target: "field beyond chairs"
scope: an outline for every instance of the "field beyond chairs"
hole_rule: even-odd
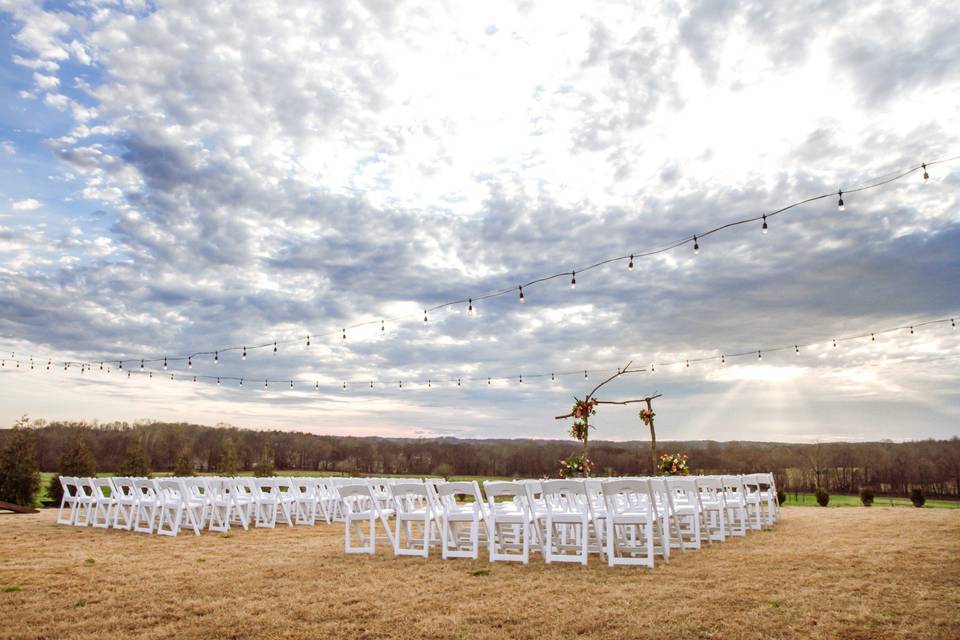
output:
[[[394,555],[428,557],[438,546],[441,558],[478,559],[483,547],[490,562],[509,561],[529,562],[532,553],[539,553],[545,563],[587,563],[595,555],[610,565],[637,565],[653,568],[657,562],[668,562],[673,552],[697,551],[701,546],[774,526],[780,511],[772,474],[753,474],[741,476],[607,478],[484,482],[483,491],[477,482],[379,478],[293,478],[203,477],[150,479],[144,478],[60,478],[64,491],[56,523],[176,537],[183,529],[199,537],[204,529],[225,534],[233,526],[264,528],[343,522],[345,553],[375,554],[379,543],[388,545]]]

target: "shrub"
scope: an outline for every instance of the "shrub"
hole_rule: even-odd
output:
[[[240,470],[240,465],[237,452],[233,440],[228,438],[224,441],[218,466],[219,471],[222,475],[233,476],[237,475]]]
[[[32,507],[41,483],[36,461],[34,445],[34,434],[26,428],[14,427],[0,456],[0,500],[23,506]]]
[[[125,458],[122,465],[118,471],[118,476],[129,477],[150,477],[151,474],[147,457],[141,441],[137,439],[131,442],[126,451]]]
[[[787,495],[785,491],[781,490],[777,490],[777,496],[778,504],[783,505],[785,504],[787,499]]]
[[[828,492],[821,488],[816,489],[816,498],[817,502],[820,506],[824,507],[828,506],[830,497]]]
[[[61,501],[63,493],[59,479],[59,475],[74,477],[93,477],[96,473],[96,463],[93,455],[89,448],[86,438],[81,435],[75,439],[70,448],[66,450],[60,459],[59,474],[51,479],[48,489],[48,494],[51,500],[58,505]]]
[[[860,488],[860,499],[863,506],[868,507],[872,506],[874,499],[874,495],[873,490],[869,487],[865,486]]]
[[[910,495],[910,499],[914,506],[919,508],[924,506],[925,502],[925,496],[924,492],[922,488],[913,488]]]
[[[273,458],[268,449],[264,448],[263,452],[258,460],[255,464],[253,470],[253,475],[256,477],[271,477],[275,475],[275,471]]]
[[[195,475],[192,455],[189,449],[183,448],[178,454],[175,460],[175,464],[173,474],[177,477],[190,477]]]

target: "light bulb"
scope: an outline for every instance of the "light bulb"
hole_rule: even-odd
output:
[[[149,378],[153,379],[152,378],[152,371],[150,371],[149,374]]]
[[[128,372],[128,380],[131,376],[131,373],[128,369],[127,374]],[[83,369],[81,369],[81,373],[83,373]]]
[[[427,323],[428,321],[427,311],[425,309],[424,311],[424,320],[423,318],[424,323]]]
[[[144,360],[141,360],[140,363],[140,369],[143,370],[144,368]]]
[[[910,326],[910,331],[911,335],[914,335],[914,330],[913,326]]]
[[[842,196],[842,190],[838,191],[838,193],[839,198],[837,206],[839,211],[845,211],[845,207],[844,202]]]
[[[306,347],[310,347],[311,345],[310,337],[309,334],[306,338]]]
[[[836,348],[837,346],[837,342],[835,338],[833,341],[833,347]]]
[[[923,179],[925,183],[929,180],[929,175],[926,168],[926,164],[924,163],[922,164],[923,172]]]
[[[315,390],[319,390],[319,383],[317,380],[315,383]]]
[[[174,374],[171,374],[170,377],[171,380],[174,380]],[[242,385],[242,382],[241,383]]]
[[[762,354],[758,349],[758,360],[762,359]]]
[[[521,304],[525,303],[525,299],[522,286],[520,286],[519,289],[519,300]]]
[[[370,387],[371,389],[375,387],[374,386],[373,381],[370,382]]]
[[[402,388],[402,380],[400,380],[399,383],[399,388],[403,389]]]
[[[721,356],[721,365],[725,365],[725,354],[724,354],[722,355]]]
[[[795,345],[795,351],[796,355],[799,355],[799,349],[798,345]]]
[[[277,350],[277,344],[276,340],[273,344],[273,352],[276,356]]]
[[[121,370],[123,367],[123,361],[118,361],[118,366]],[[65,367],[66,369],[66,364]]]
[[[551,381],[554,381],[555,383],[555,377],[554,373],[551,373]]]
[[[100,370],[103,371],[104,367],[103,368],[103,364],[104,363],[100,362]]]
[[[215,351],[214,359],[214,363],[218,365],[219,361],[218,351]]]
[[[575,271],[572,271],[572,276],[570,285],[572,290],[576,288],[576,284]]]
[[[385,332],[385,321],[383,320],[381,320],[381,334],[384,334]]]
[[[217,377],[217,384],[220,385],[221,383],[220,377]]]
[[[472,298],[471,298],[469,299],[468,300],[468,308],[467,312],[470,316],[474,315],[474,310],[472,304]]]
[[[766,220],[766,216],[765,213],[762,217],[763,219],[762,230],[762,234],[766,235],[768,232],[768,225]]]
[[[875,336],[872,332],[871,334],[871,341],[874,342],[875,342]]]
[[[462,379],[458,378],[457,383],[458,387],[461,387],[461,380]]]
[[[686,368],[689,368],[690,365],[689,360],[686,360]]]
[[[247,356],[247,353],[245,345],[243,348],[242,355],[242,360],[246,360]]]
[[[346,390],[346,383],[344,380],[343,385],[343,390]]]
[[[264,387],[267,388],[268,388],[268,380],[265,380]]]
[[[193,376],[193,382],[197,382],[197,377],[195,376]]]
[[[290,389],[293,389],[293,382],[291,379],[290,384]]]
[[[628,267],[628,271],[633,271],[634,267],[633,260],[633,254],[631,254],[629,258]]]
[[[488,386],[491,385],[491,379],[492,378],[488,377]]]
[[[655,373],[655,364],[653,363],[651,363],[651,373]]]
[[[522,384],[523,381],[522,377],[522,373],[519,377],[519,384]]]
[[[243,378],[241,378],[240,381],[240,385],[242,388],[243,384]],[[173,376],[171,376],[171,379],[173,379]]]
[[[342,340],[344,341],[347,339],[345,327],[342,330]]]
[[[192,357],[188,357],[188,368],[192,369]]]
[[[428,379],[428,388],[431,388],[432,386],[431,381],[432,380]]]
[[[694,253],[695,255],[699,255],[700,248],[698,242],[697,236],[695,235],[693,236],[694,244]]]
[[[588,373],[585,369],[584,374],[584,378],[587,379],[588,379]]]

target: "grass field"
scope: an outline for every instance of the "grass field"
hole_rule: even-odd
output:
[[[843,495],[831,495],[828,507],[861,507],[859,496]],[[807,506],[814,507],[818,506],[813,494],[802,494],[796,495],[789,492],[785,506]],[[874,506],[913,507],[909,499],[900,497],[888,497],[876,496]],[[928,499],[924,508],[943,508],[960,509],[960,501],[950,500],[936,500]],[[50,481],[56,474],[49,472],[42,472],[42,487],[37,499],[38,506],[48,499],[47,490]],[[312,477],[335,475],[343,475],[319,472],[301,471],[279,471],[277,475],[288,475]],[[507,477],[451,476],[447,479],[454,481],[463,480],[507,480],[512,479]],[[161,472],[154,475],[160,477],[171,474]],[[100,473],[101,477],[114,475],[110,473]],[[250,471],[239,475],[251,475]],[[421,476],[400,476],[404,477],[423,477]]]
[[[537,555],[528,566],[463,560],[396,558],[385,548],[373,557],[343,554],[343,525],[268,529],[164,538],[121,532],[55,526],[52,509],[33,515],[0,515],[0,637],[12,640],[122,638],[248,638],[252,639],[347,638],[700,638],[749,639],[782,638],[960,638],[960,512],[954,510],[873,508],[848,510],[785,508],[778,528],[680,555],[654,569],[610,568],[595,559],[588,566],[544,565]]]

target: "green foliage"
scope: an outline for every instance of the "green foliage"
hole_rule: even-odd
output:
[[[830,497],[828,492],[822,488],[818,488],[815,495],[818,504],[822,507],[826,507],[829,503]]]
[[[194,476],[195,472],[192,455],[189,449],[184,448],[179,451],[175,460],[173,475],[177,477],[185,477]]]
[[[146,453],[139,438],[132,440],[127,448],[122,466],[117,470],[117,475],[125,477],[150,477],[151,473]]]
[[[874,499],[874,493],[872,489],[868,486],[862,486],[859,494],[861,503],[866,507],[872,506]]]
[[[237,475],[240,471],[240,465],[237,451],[232,439],[228,438],[223,443],[221,455],[218,466],[218,470],[222,475],[231,476]]]
[[[914,506],[919,508],[924,506],[926,501],[925,494],[922,488],[912,488],[910,495],[910,499]]]
[[[657,473],[661,475],[689,475],[689,468],[686,454],[678,453],[669,454],[665,453],[658,457]]]
[[[783,505],[784,505],[787,499],[787,495],[786,492],[782,490],[778,490],[777,493],[778,504]]]
[[[0,500],[24,506],[32,507],[40,487],[40,475],[36,461],[34,433],[21,425],[22,421],[13,430],[0,455]]]
[[[265,447],[262,452],[260,457],[255,464],[253,470],[253,475],[256,477],[271,477],[275,475],[274,461],[270,451]]]
[[[63,454],[60,459],[59,470],[59,475],[70,477],[92,477],[96,475],[96,462],[87,442],[86,436],[82,434],[77,434],[70,446]],[[61,502],[63,491],[59,480],[59,476],[55,476],[51,481],[48,488],[48,495],[57,505]]]
[[[454,471],[453,466],[448,463],[440,463],[434,467],[432,471],[431,470],[432,475],[438,476],[446,478],[452,475]]]

